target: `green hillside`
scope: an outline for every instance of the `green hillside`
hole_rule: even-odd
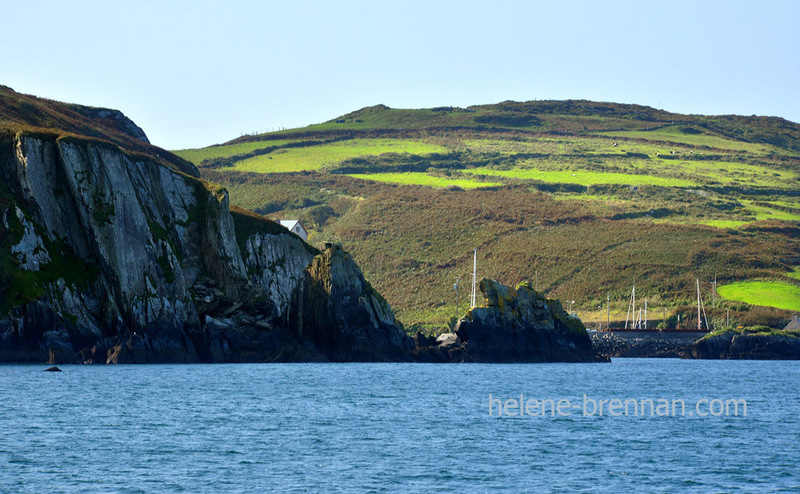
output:
[[[638,291],[658,318],[692,311],[695,277],[700,277],[713,318],[733,309],[737,321],[779,323],[788,316],[785,311],[754,308],[740,301],[714,301],[710,281],[716,275],[720,285],[756,279],[800,286],[797,274],[800,264],[800,124],[770,117],[680,115],[641,106],[583,101],[535,101],[470,107],[399,110],[378,104],[317,125],[274,133],[244,136],[219,146],[175,152],[199,167],[204,178],[227,186],[234,204],[275,219],[299,218],[310,231],[310,242],[341,241],[351,250],[376,288],[384,294],[406,325],[421,324],[440,329],[456,312],[453,282],[460,276],[466,294],[473,248],[478,248],[479,273],[511,284],[530,279],[549,296],[575,301],[573,309],[586,320],[596,319],[608,294],[612,300],[612,317],[624,319],[631,284],[635,277]],[[466,297],[461,296],[460,314],[466,310]]]

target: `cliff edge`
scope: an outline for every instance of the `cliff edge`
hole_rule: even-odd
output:
[[[45,101],[47,110],[79,122],[91,118],[92,136],[79,136],[59,128],[28,127],[5,117],[23,95],[0,90],[0,297],[0,361],[70,363],[237,362],[410,359],[410,340],[395,323],[391,308],[369,287],[352,259],[338,248],[321,253],[276,223],[243,210],[231,210],[226,189],[197,179],[193,166],[175,159],[162,159],[167,152],[150,146],[121,114]],[[336,321],[336,332],[330,333],[329,322]]]

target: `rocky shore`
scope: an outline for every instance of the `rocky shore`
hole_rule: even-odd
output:
[[[772,331],[767,328],[745,330],[740,332],[731,330],[711,335],[696,342],[691,349],[690,357],[700,359],[747,359],[770,360],[800,360],[800,333],[780,332]]]

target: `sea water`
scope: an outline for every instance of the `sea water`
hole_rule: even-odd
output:
[[[606,364],[448,365],[422,364],[299,364],[62,366],[62,373],[41,372],[45,365],[0,365],[0,493],[107,492],[515,492],[800,492],[800,362],[618,359]],[[723,409],[737,399],[738,411]]]

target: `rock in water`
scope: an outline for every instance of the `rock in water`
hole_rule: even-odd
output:
[[[44,372],[62,372],[62,370],[56,366],[52,366],[44,370]]]
[[[591,341],[582,322],[578,318],[569,316],[562,308],[560,301],[547,299],[526,282],[513,288],[489,279],[482,279],[479,285],[485,299],[482,306],[473,308],[455,326],[455,338],[442,339],[437,346],[416,350],[422,360],[437,360],[437,356],[446,355],[446,360],[460,362],[486,362],[509,363],[538,362],[592,362],[596,360]],[[449,347],[443,352],[444,345]]]

